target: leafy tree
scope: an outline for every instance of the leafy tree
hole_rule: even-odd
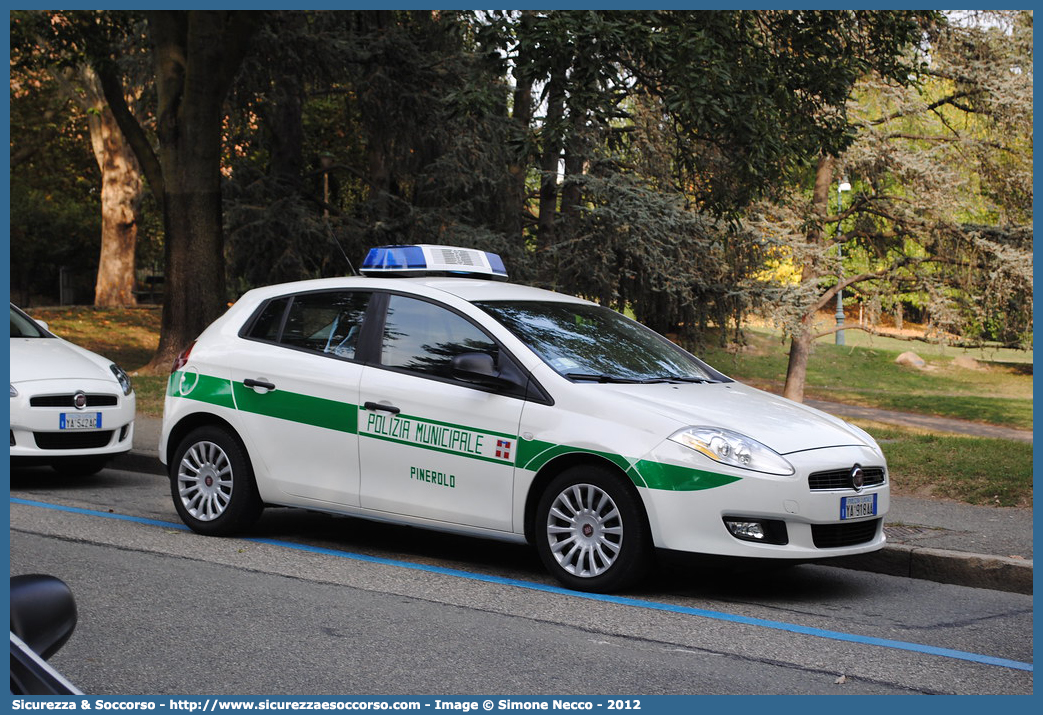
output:
[[[816,329],[816,314],[833,303],[838,290],[857,291],[862,300],[916,296],[937,326],[969,337],[990,338],[1013,344],[1028,339],[1031,331],[1031,227],[1025,223],[1031,216],[1031,15],[1019,14],[1000,25],[941,23],[930,34],[923,81],[912,85],[876,74],[866,75],[850,106],[859,139],[837,158],[822,152],[814,171],[814,189],[809,196],[796,191],[784,201],[762,207],[755,221],[762,231],[786,243],[801,272],[800,284],[781,301],[776,315],[792,332],[785,396],[802,400],[807,362],[813,340],[838,328]],[[852,178],[853,196],[844,207],[831,203],[833,189],[844,176]],[[842,266],[837,259],[838,247],[846,260]]]
[[[90,141],[101,176],[100,204],[101,208],[100,256],[87,265],[97,265],[97,278],[94,285],[94,304],[100,306],[134,305],[135,257],[138,228],[141,218],[142,178],[132,151],[125,141],[103,97],[97,76],[85,59],[82,48],[83,42],[71,28],[68,17],[58,12],[19,12],[12,15],[14,73],[20,77],[17,83],[41,79],[54,88],[54,96],[64,103],[73,103],[80,111],[61,115],[84,121],[89,129]],[[16,166],[56,139],[57,124],[47,123],[43,132],[36,131],[36,137],[18,147],[11,163]],[[55,108],[51,107],[43,114],[55,116]],[[133,53],[125,51],[122,55],[127,58]],[[23,102],[27,99],[23,94],[18,100]]]
[[[226,276],[236,290],[261,283],[346,272],[368,244],[422,241],[471,245],[503,252],[517,279],[563,288],[633,312],[662,331],[690,338],[707,325],[722,326],[777,296],[794,326],[836,285],[834,225],[838,225],[848,261],[872,275],[900,255],[906,268],[928,265],[908,242],[914,223],[880,215],[881,207],[902,208],[914,163],[887,165],[886,132],[910,132],[915,112],[894,117],[896,97],[919,100],[944,126],[954,118],[906,85],[920,58],[910,52],[937,17],[932,13],[799,11],[629,12],[489,12],[374,11],[287,13],[157,12],[143,14],[156,90],[153,129],[127,111],[128,68],[118,63],[116,48],[130,36],[137,15],[124,13],[71,14],[120,130],[131,145],[164,218],[168,286],[162,343],[154,365],[164,364],[218,313],[226,300]],[[966,227],[1030,214],[1031,190],[1004,202],[1024,186],[1025,166],[1013,152],[988,149],[995,133],[1024,119],[985,99],[1003,94],[995,89],[954,99],[953,110],[974,99],[976,121],[958,134],[979,139],[966,195],[986,197],[939,236],[991,245],[1016,245],[1015,233],[968,231]],[[788,292],[757,278],[786,248],[805,274],[801,289]],[[836,215],[829,212],[830,187],[841,170],[858,176],[858,201]],[[954,96],[984,74],[952,66],[952,77],[937,76],[935,89],[952,83]],[[944,294],[953,306],[977,293],[950,281]],[[958,142],[905,138],[910,147],[955,147]],[[925,296],[924,284],[905,281],[900,290]],[[979,321],[983,331],[996,330],[996,310]],[[752,201],[761,207],[745,227],[740,223]],[[900,225],[905,228],[886,240],[868,237]],[[1030,137],[1019,134],[1020,150],[1031,149]],[[934,262],[939,275],[959,271]]]
[[[502,90],[495,87],[500,66],[477,53],[473,14],[381,11],[354,13],[272,13],[261,27],[233,97],[238,109],[233,118],[226,201],[232,268],[244,285],[346,272],[371,244],[417,241],[480,245],[502,251],[511,248],[504,240],[505,226],[513,218],[500,198],[511,186]]]
[[[515,277],[582,292],[633,311],[667,332],[723,323],[751,307],[761,286],[747,278],[764,260],[766,244],[731,226],[693,215],[737,217],[751,198],[775,192],[805,164],[811,147],[840,151],[852,138],[845,103],[855,79],[871,67],[892,75],[905,71],[899,52],[916,36],[918,15],[907,13],[713,13],[601,12],[442,13],[381,11],[301,18],[290,12],[272,20],[279,40],[261,43],[241,86],[243,115],[258,119],[261,133],[245,127],[237,146],[248,147],[233,173],[229,209],[233,263],[248,282],[321,274],[332,269],[328,255],[378,243],[420,240],[476,245],[506,253]],[[275,178],[276,157],[299,135],[299,140],[291,184]],[[285,97],[294,97],[293,125],[324,118],[304,133],[276,121]],[[306,176],[331,178],[332,194],[317,203],[318,189]],[[313,144],[312,133],[334,138],[323,147]],[[323,148],[333,155],[321,166]]]
[[[341,199],[341,167],[360,153],[351,146],[356,127],[349,108],[342,103],[343,87],[337,83],[353,47],[350,39],[355,16],[345,13],[272,12],[264,14],[229,100],[231,107],[226,125],[224,209],[231,287],[240,290],[259,285],[349,272],[341,226],[345,206]]]
[[[513,160],[506,114],[506,87],[502,82],[502,62],[490,56],[491,47],[483,47],[482,29],[472,13],[403,12],[372,15],[357,37],[361,61],[352,63],[351,84],[365,152],[365,196],[353,214],[363,228],[359,233],[368,244],[407,241],[458,243],[511,251],[506,236],[516,218],[506,198],[514,183],[508,168]]]
[[[528,199],[538,218],[528,235],[543,284],[581,285],[587,293],[629,308],[671,333],[683,326],[690,330],[740,314],[758,300],[759,284],[744,279],[767,258],[767,244],[712,218],[736,220],[754,198],[776,196],[821,151],[840,152],[855,136],[845,106],[855,81],[871,68],[891,78],[909,73],[901,53],[919,37],[921,14],[902,12],[555,12],[495,16],[506,55],[514,61],[514,115],[528,117],[530,105],[544,110],[533,118],[531,152],[540,188]],[[667,226],[678,233],[665,243],[661,231]],[[604,268],[592,274],[587,268],[592,263]],[[598,235],[628,238],[599,241]],[[539,94],[527,103],[529,91]]]
[[[221,202],[221,167],[224,102],[260,19],[260,13],[212,11],[153,11],[146,14],[153,59],[156,90],[156,151],[145,129],[127,107],[123,80],[115,57],[116,47],[103,28],[90,34],[89,54],[109,105],[127,141],[131,145],[164,217],[166,287],[159,348],[148,368],[161,370],[224,309],[226,303]],[[120,17],[94,15],[97,25],[119,22]]]

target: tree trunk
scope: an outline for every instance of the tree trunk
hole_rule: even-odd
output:
[[[168,368],[172,360],[197,337],[202,330],[226,309],[220,178],[223,112],[223,103],[258,22],[257,13],[158,11],[148,14],[154,48],[158,98],[157,129],[163,178],[163,198],[166,260],[165,291],[159,349],[146,369],[157,370]]]
[[[182,169],[187,176],[181,181],[169,182],[164,204],[169,208],[164,214],[165,244],[165,290],[162,315],[160,345],[148,368],[158,370],[168,368],[175,357],[194,340],[203,329],[223,312],[226,300],[221,221],[221,196],[219,186],[207,190],[204,184],[209,183],[198,166],[187,166]]]
[[[94,306],[110,307],[135,305],[135,253],[142,195],[144,190],[142,175],[133,151],[124,139],[115,118],[105,102],[96,76],[89,69],[85,71],[84,84],[91,99],[92,111],[88,112],[88,122],[93,150],[102,175],[101,201],[102,215],[101,248],[95,290]]]
[[[579,214],[579,210],[582,199],[582,192],[580,180],[586,169],[588,157],[588,147],[582,128],[582,122],[575,122],[566,144],[564,162],[564,179],[562,191],[561,210],[565,225],[565,235],[571,235],[569,230]]]
[[[288,72],[273,72],[274,98],[265,107],[265,121],[270,137],[271,155],[269,167],[269,175],[294,190],[299,190],[304,167],[303,152],[304,140],[302,118],[302,109],[304,92],[296,75]]]
[[[562,150],[562,139],[565,98],[565,68],[559,66],[550,77],[547,89],[547,112],[542,131],[542,145],[541,176],[537,243],[539,251],[544,254],[556,244],[555,227],[557,217],[558,173]],[[546,265],[544,255],[541,262]]]
[[[801,330],[791,337],[789,356],[786,379],[783,396],[788,399],[798,402],[803,402],[804,392],[806,381],[806,374],[811,351],[812,339],[812,317],[805,316],[801,323]]]
[[[797,402],[803,402],[807,368],[811,350],[816,308],[813,304],[802,318],[797,332],[792,336],[785,384],[782,396]],[[821,154],[817,167],[812,203],[812,213],[820,218],[828,215],[828,204],[833,174],[834,157]],[[808,232],[808,240],[810,244],[822,244],[826,238],[821,220],[812,222]],[[802,284],[816,282],[822,273],[814,263],[805,263],[802,268]]]
[[[531,147],[530,136],[533,113],[533,81],[526,68],[533,59],[526,50],[519,49],[514,69],[515,77],[515,88],[513,94],[513,111],[511,117],[512,123],[510,131],[514,133],[509,144],[517,149],[511,157],[509,171],[513,179],[510,191],[511,206],[507,213],[510,236],[519,242],[520,247],[524,245],[524,231],[528,200],[527,175],[531,157]],[[519,32],[527,32],[532,22],[532,10],[524,10],[521,15]]]

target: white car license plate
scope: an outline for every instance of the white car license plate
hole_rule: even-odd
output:
[[[94,413],[60,413],[59,428],[62,430],[86,430],[101,429],[102,425],[102,413],[98,412]]]
[[[877,493],[868,495],[852,496],[842,497],[840,503],[840,519],[844,520],[861,518],[873,516],[877,515]]]

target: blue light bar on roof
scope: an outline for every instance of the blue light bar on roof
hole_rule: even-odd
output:
[[[385,246],[370,249],[361,267],[361,273],[367,276],[431,276],[448,275],[486,278],[496,280],[507,280],[507,274],[503,261],[497,254],[475,249],[423,244],[415,245]]]

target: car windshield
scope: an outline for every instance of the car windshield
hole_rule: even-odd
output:
[[[615,382],[714,382],[731,380],[653,331],[611,309],[596,305],[564,302],[514,302],[484,301],[476,304],[493,316],[560,374],[578,381]]]
[[[24,314],[17,310],[12,306],[10,311],[11,329],[11,338],[40,338],[51,337],[44,332],[36,322]]]

